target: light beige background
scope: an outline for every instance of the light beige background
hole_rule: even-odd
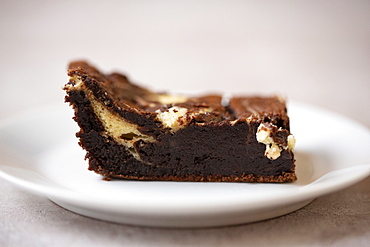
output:
[[[80,58],[87,59],[106,71],[119,70],[126,73],[135,81],[154,89],[187,92],[211,91],[249,94],[256,93],[281,93],[290,100],[301,101],[337,112],[370,127],[370,1],[143,1],[1,1],[0,7],[0,119],[32,108],[50,104],[62,104],[63,98],[62,85],[67,81],[66,68],[69,61]],[[248,243],[270,246],[303,245],[313,245],[364,246],[370,242],[370,178],[359,184],[343,191],[320,198],[302,210],[280,218],[248,225],[214,229],[194,230],[153,229],[111,224],[82,217],[61,209],[44,198],[29,194],[0,179],[0,246],[71,246],[118,245],[139,246],[243,246]]]

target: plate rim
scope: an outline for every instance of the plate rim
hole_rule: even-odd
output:
[[[3,168],[10,167],[5,164],[0,163],[0,176],[6,180],[37,194],[45,196],[50,199],[61,200],[82,205],[89,206],[89,204],[96,204],[96,198],[89,197],[91,198],[82,197],[74,192],[72,192],[65,188],[61,189],[57,187],[50,190],[50,187],[46,188],[39,184],[19,178],[5,172]],[[300,188],[273,205],[273,206],[290,204],[290,203],[312,199],[343,189],[364,179],[370,175],[370,163],[350,166],[351,170],[355,167],[361,169],[362,173],[361,172],[356,175],[351,177],[345,181],[336,185],[330,184],[325,188],[321,188],[320,193],[317,193],[317,189],[314,185],[309,188],[306,186]],[[14,121],[18,123],[27,116],[34,116],[39,117],[37,113],[44,113],[50,111],[57,112],[59,108],[63,109],[59,106],[51,106],[35,108],[31,111],[27,111],[11,116],[0,121],[0,133],[8,126],[14,124]],[[288,112],[290,106],[293,104],[299,107],[303,107],[312,111],[320,111],[330,114],[336,118],[339,118],[354,124],[363,131],[370,133],[367,127],[351,119],[332,111],[308,104],[300,102],[293,101],[288,104]],[[207,207],[207,211],[211,212],[212,210],[219,211],[228,207],[227,211],[240,209],[245,210],[253,209],[255,205],[271,201],[271,198],[256,200],[253,204],[249,201],[238,201],[239,205],[231,204],[221,204],[216,207],[211,208]],[[157,208],[153,206],[155,205],[138,207],[135,204],[131,206],[131,211],[146,213],[163,213],[163,208]],[[99,203],[99,207],[103,209],[112,209],[112,201],[103,203]],[[189,214],[191,208],[192,209],[191,213],[199,212],[200,208],[196,207],[192,208],[187,205],[186,208]],[[169,207],[167,213],[169,214],[178,212],[181,207],[173,208]],[[124,206],[126,212],[130,211],[130,204]],[[281,199],[284,195],[277,195]]]

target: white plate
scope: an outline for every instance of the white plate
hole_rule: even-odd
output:
[[[104,181],[101,176],[87,170],[87,163],[84,159],[84,153],[78,145],[74,134],[77,130],[76,124],[71,120],[72,112],[66,105],[31,112],[2,122],[0,126],[0,176],[18,185],[45,196],[66,209],[89,217],[121,223],[166,227],[204,227],[246,223],[267,219],[289,213],[306,205],[315,198],[347,187],[367,177],[370,173],[370,134],[369,130],[348,119],[325,110],[298,103],[290,103],[289,108],[292,132],[297,138],[296,152],[298,181],[293,183],[285,184],[208,183],[173,182],[117,181]]]

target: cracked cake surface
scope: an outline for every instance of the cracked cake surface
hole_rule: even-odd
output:
[[[67,94],[65,99],[73,108],[75,112],[74,120],[78,123],[80,130],[76,135],[82,148],[86,150],[86,158],[89,162],[89,169],[108,178],[118,178],[142,180],[240,182],[291,182],[296,180],[293,149],[295,140],[290,130],[285,100],[277,96],[265,97],[256,96],[232,97],[226,100],[220,95],[209,95],[193,97],[154,92],[134,84],[125,76],[119,73],[104,74],[84,61],[75,61],[70,64],[68,72],[70,80],[63,88]]]

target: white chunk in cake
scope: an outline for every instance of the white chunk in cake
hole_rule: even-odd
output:
[[[283,149],[293,150],[295,145],[295,140],[294,136],[290,134],[287,139],[288,146],[284,146],[275,142],[272,137],[272,128],[267,125],[263,123],[261,123],[257,130],[256,137],[258,142],[266,145],[265,154],[265,156],[272,160],[279,158]],[[275,127],[277,127],[271,124],[269,124]]]
[[[186,120],[186,115],[188,111],[187,108],[177,107],[179,106],[174,106],[170,108],[163,112],[159,110],[156,111],[157,115],[157,119],[161,122],[162,122],[163,126],[167,128],[171,128],[172,131],[175,132],[181,128],[185,126]]]

